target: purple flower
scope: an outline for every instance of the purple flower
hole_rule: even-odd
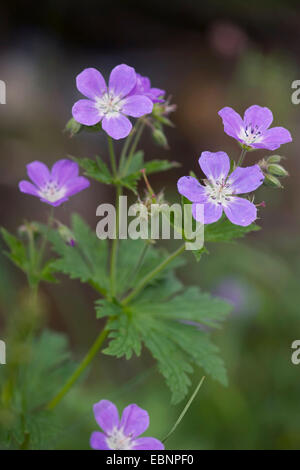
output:
[[[124,64],[115,67],[110,74],[108,88],[101,73],[93,68],[89,68],[82,71],[76,78],[77,89],[88,98],[77,101],[72,108],[72,113],[75,120],[82,124],[89,126],[93,126],[101,121],[103,130],[114,139],[120,139],[128,136],[132,128],[132,124],[126,116],[131,116],[137,118],[152,112],[153,104],[149,98],[141,93],[131,94],[137,83],[137,77],[134,69]]]
[[[215,222],[221,218],[223,210],[230,221],[234,224],[243,226],[247,226],[254,222],[257,217],[257,210],[255,205],[247,199],[236,197],[236,194],[243,194],[251,192],[257,189],[263,182],[264,176],[258,165],[249,166],[244,168],[238,167],[228,176],[230,168],[230,160],[228,156],[225,152],[203,152],[199,160],[199,164],[207,178],[204,186],[199,183],[196,178],[188,176],[182,177],[178,180],[178,192],[193,203],[192,208],[193,217],[197,220],[205,224],[209,224]],[[196,213],[197,203],[204,205],[204,221],[202,216]]]
[[[141,74],[136,74],[137,79],[136,84],[134,88],[131,92],[130,95],[136,94],[141,95],[139,94],[146,96],[154,103],[163,103],[164,101],[163,96],[165,93],[165,91],[161,89],[157,88],[152,88],[151,85],[150,79],[147,77],[139,75]]]
[[[148,428],[149,424],[149,416],[147,412],[135,404],[131,404],[124,409],[120,420],[117,408],[113,403],[107,400],[102,400],[95,404],[93,408],[96,421],[104,432],[93,432],[90,439],[90,444],[93,449],[100,450],[164,450],[164,445],[158,440],[151,437],[136,438]]]
[[[53,206],[58,206],[67,201],[69,197],[87,188],[90,184],[88,179],[84,177],[78,176],[79,170],[78,164],[68,159],[63,159],[56,162],[50,171],[44,163],[37,161],[35,161],[27,165],[27,173],[32,182],[24,180],[19,183],[19,188],[21,192],[35,196],[40,198],[40,200]]]
[[[268,108],[254,105],[245,110],[243,121],[239,114],[230,107],[225,107],[218,112],[223,121],[225,133],[239,141],[243,145],[249,148],[256,149],[264,149],[273,150],[278,149],[281,145],[293,141],[290,133],[287,129],[280,127],[269,128],[273,120],[273,114]]]

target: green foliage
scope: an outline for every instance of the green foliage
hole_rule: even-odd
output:
[[[68,349],[68,342],[65,336],[45,329],[42,334],[33,340],[27,338],[26,343],[14,340],[11,344],[15,351],[24,351],[12,359],[12,354],[8,363],[0,376],[0,382],[2,393],[0,397],[0,419],[1,423],[0,430],[0,448],[9,449],[36,449],[47,448],[53,443],[60,423],[54,413],[46,412],[44,408],[47,401],[52,398],[66,378],[73,370],[75,365],[71,361]]]
[[[9,250],[5,252],[6,256],[19,268],[26,274],[30,285],[38,285],[38,283],[42,281],[49,282],[56,282],[54,275],[55,269],[52,260],[47,261],[43,266],[39,266],[34,258],[37,254],[34,252],[30,252],[29,242],[27,246],[23,240],[11,234],[5,229],[1,227],[1,234]]]
[[[95,159],[85,158],[81,158],[71,157],[84,171],[85,176],[96,180],[105,184],[119,184],[137,194],[137,185],[142,176],[141,170],[145,169],[146,173],[150,174],[171,169],[179,165],[175,162],[170,162],[167,160],[154,160],[144,163],[144,155],[142,151],[138,151],[133,156],[130,164],[126,172],[124,174],[124,168],[120,167],[120,172],[121,176],[114,178],[105,162],[97,155]]]
[[[235,239],[244,237],[248,233],[252,231],[256,231],[260,230],[260,227],[254,223],[250,225],[245,227],[232,224],[226,217],[222,217],[220,220],[212,224],[205,225],[205,232],[204,236],[205,242],[229,242]]]
[[[131,303],[122,308],[121,304],[116,308],[108,308],[97,302],[96,308],[98,316],[104,316],[105,312],[109,317],[108,323],[110,342],[104,353],[118,357],[131,358],[133,354],[140,355],[143,343],[157,361],[159,370],[165,378],[167,385],[171,388],[173,404],[180,401],[187,395],[190,382],[189,374],[193,372],[195,366],[204,368],[205,372],[223,384],[227,383],[225,368],[216,348],[211,341],[210,336],[201,326],[218,327],[230,310],[230,305],[223,301],[200,291],[197,287],[184,288],[172,270],[163,275],[160,280],[149,286]]]
[[[72,233],[74,234],[75,246],[71,246],[60,236],[59,232],[53,229],[49,230],[40,224],[40,228],[47,236],[52,245],[53,250],[61,257],[52,263],[53,269],[63,273],[69,275],[71,279],[79,279],[83,282],[89,282],[98,290],[102,293],[106,294],[108,287],[107,265],[108,257],[108,245],[106,240],[99,240],[96,235],[82,219],[76,213],[72,217]]]

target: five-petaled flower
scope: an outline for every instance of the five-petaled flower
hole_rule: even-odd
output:
[[[100,450],[164,450],[164,445],[158,440],[151,437],[136,438],[140,435],[149,427],[149,416],[147,412],[135,404],[131,404],[124,409],[120,420],[117,408],[113,403],[107,400],[102,400],[95,404],[93,408],[96,421],[104,432],[100,432],[96,431],[92,433],[90,440],[90,444],[93,449]]]
[[[77,163],[67,159],[62,159],[55,163],[50,171],[44,163],[37,161],[35,161],[27,165],[27,173],[32,182],[24,180],[19,183],[19,188],[21,192],[35,196],[40,198],[40,200],[53,206],[58,206],[67,201],[69,197],[87,188],[90,184],[88,179],[79,175],[79,168]]]
[[[151,87],[151,82],[149,78],[145,76],[141,76],[141,75],[137,73],[136,76],[137,77],[136,84],[130,95],[135,94],[140,94],[148,97],[154,103],[162,103],[165,101],[163,97],[165,94],[165,90],[160,89]]]
[[[270,109],[256,105],[253,105],[246,110],[244,114],[244,119],[242,119],[240,115],[230,107],[225,107],[218,112],[223,121],[225,133],[239,141],[244,146],[249,149],[264,149],[273,150],[278,149],[281,145],[293,141],[290,132],[286,129],[282,127],[274,127],[270,129],[269,128],[273,120],[273,115]]]
[[[243,226],[247,226],[254,222],[257,217],[257,210],[255,205],[247,199],[235,196],[237,194],[243,194],[251,192],[257,189],[263,182],[264,176],[258,165],[249,166],[244,168],[238,166],[229,176],[230,164],[230,160],[228,156],[225,152],[203,152],[199,160],[199,165],[206,176],[205,185],[200,184],[196,178],[188,176],[181,177],[178,181],[178,192],[193,203],[192,208],[193,217],[197,220],[205,224],[209,224],[215,222],[221,218],[223,210],[230,221],[234,224]],[[197,211],[197,203],[204,205],[204,216]]]
[[[80,123],[89,126],[93,126],[101,121],[103,130],[110,136],[115,139],[120,139],[128,136],[133,126],[127,116],[138,118],[143,116],[152,112],[153,106],[152,100],[139,91],[131,94],[137,83],[137,76],[134,69],[124,64],[115,67],[110,73],[108,88],[101,73],[94,68],[88,68],[82,71],[76,78],[76,82],[78,90],[89,99],[82,99],[76,102],[72,109],[72,113],[75,120]]]

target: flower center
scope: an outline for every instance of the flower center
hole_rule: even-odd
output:
[[[111,434],[108,436],[106,438],[107,443],[111,450],[130,450],[132,447],[133,442],[132,441],[131,437],[129,436],[124,435],[123,430],[121,429],[114,428]]]
[[[64,187],[59,188],[56,182],[54,181],[49,181],[44,187],[44,188],[39,191],[39,195],[44,199],[50,202],[55,202],[61,199],[65,196],[66,190]]]
[[[258,142],[261,141],[262,135],[262,133],[257,125],[254,126],[251,124],[246,126],[246,127],[241,129],[239,137],[248,145],[250,145],[254,143],[254,142]]]
[[[105,93],[101,97],[96,99],[96,107],[101,115],[106,115],[107,117],[111,117],[115,115],[120,113],[121,109],[122,109],[123,103],[122,99],[119,97],[109,93]]]
[[[206,188],[206,194],[210,202],[216,205],[221,205],[226,206],[231,199],[232,194],[233,196],[233,191],[229,183],[228,184],[225,179],[219,180],[205,180]]]

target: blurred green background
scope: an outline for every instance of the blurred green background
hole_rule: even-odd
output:
[[[292,82],[300,78],[300,10],[298,2],[265,0],[248,2],[226,1],[200,2],[185,0],[139,2],[135,1],[59,2],[45,0],[42,4],[24,3],[17,10],[6,0],[1,6],[0,29],[0,78],[7,84],[7,105],[0,105],[0,224],[15,232],[24,219],[46,220],[47,208],[38,201],[18,192],[17,182],[25,177],[25,164],[37,158],[49,164],[69,154],[80,156],[106,155],[106,147],[103,135],[81,134],[71,140],[62,130],[79,95],[75,86],[75,77],[84,67],[95,66],[106,76],[114,65],[124,62],[133,66],[142,74],[150,76],[154,86],[166,89],[179,107],[172,117],[176,127],[168,131],[170,151],[154,146],[150,135],[145,135],[143,142],[147,158],[167,158],[181,162],[182,167],[150,179],[156,191],[164,187],[171,200],[176,198],[176,179],[191,170],[199,174],[197,159],[203,150],[224,150],[236,159],[239,150],[235,142],[226,135],[217,113],[223,106],[231,106],[241,113],[252,103],[270,107],[274,115],[274,125],[282,125],[290,130],[294,140],[277,152],[287,157],[285,165],[291,176],[284,181],[285,190],[261,189],[256,198],[266,201],[266,208],[260,209],[262,231],[249,235],[242,243],[212,246],[199,264],[187,255],[187,265],[178,273],[185,283],[198,285],[232,301],[236,308],[224,328],[214,335],[227,365],[229,376],[229,388],[224,388],[207,378],[187,415],[166,445],[171,449],[298,449],[300,445],[300,367],[291,363],[291,343],[300,337],[300,275],[299,232],[300,168],[298,130],[300,123],[300,107],[291,103]],[[96,359],[85,380],[74,389],[57,409],[64,422],[63,430],[55,429],[49,446],[64,449],[89,449],[89,434],[98,428],[92,414],[92,404],[104,398],[114,401],[119,408],[133,402],[148,410],[152,419],[148,434],[161,438],[171,429],[184,404],[171,407],[169,392],[153,365],[151,358],[144,354],[141,358],[128,361],[101,356]],[[80,359],[96,336],[101,324],[95,317],[93,306],[95,292],[77,282],[63,278],[60,285],[42,286],[43,317],[41,324],[68,335],[75,359]],[[0,339],[4,335],[12,313],[21,310],[26,284],[22,275],[1,255],[0,262]],[[94,228],[97,222],[95,211],[100,202],[109,202],[113,196],[109,188],[92,183],[91,189],[74,198],[64,207],[57,209],[56,217],[68,224],[71,212],[78,211]],[[247,155],[249,165],[270,152],[259,151]],[[202,376],[194,376],[194,387]]]

